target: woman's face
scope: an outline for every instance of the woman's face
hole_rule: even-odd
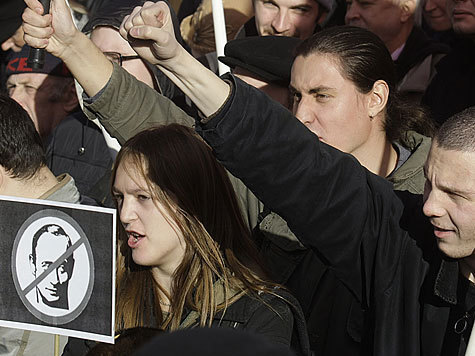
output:
[[[444,31],[449,30],[452,26],[450,18],[447,13],[446,0],[425,0],[423,8],[423,15],[425,20],[431,29],[435,31]]]
[[[185,250],[185,243],[178,226],[162,204],[155,199],[150,192],[145,179],[141,176],[140,171],[129,159],[125,158],[118,166],[113,185],[113,193],[117,203],[120,220],[127,234],[128,245],[132,250],[132,258],[137,265],[157,267],[163,272],[170,275],[176,270],[183,258]]]

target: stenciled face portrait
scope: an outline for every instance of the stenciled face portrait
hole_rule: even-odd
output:
[[[314,32],[319,19],[324,11],[315,0],[254,0],[254,9],[256,25],[259,35],[264,36],[270,35],[294,37],[305,39],[311,36]]]
[[[61,257],[71,245],[71,240],[59,226],[51,224],[44,227],[38,231],[33,240],[32,252],[30,256],[30,263],[32,272],[35,278],[42,276],[48,269],[52,265],[57,261],[59,261]],[[36,295],[38,303],[42,303],[50,307],[65,309],[69,309],[68,285],[72,275],[74,263],[74,257],[72,255],[61,261],[58,266],[47,272],[46,277],[39,282],[36,287]]]
[[[431,149],[424,168],[426,179],[424,194],[424,203],[423,212],[429,219],[434,229],[434,233],[439,249],[448,256],[454,258],[473,258],[475,246],[475,153],[449,150],[438,147],[437,142],[433,142]]]
[[[315,53],[307,56],[299,56],[295,59],[292,70],[290,90],[293,103],[293,114],[324,142],[344,152],[350,153],[357,157],[360,153],[365,151],[365,147],[372,130],[372,123],[368,115],[365,104],[366,100],[366,95],[359,92],[353,83],[342,76],[336,58],[332,56]]]
[[[465,35],[475,39],[475,0],[447,0],[447,4],[448,14],[451,18],[453,28],[456,33]]]
[[[425,0],[422,10],[423,17],[427,24],[432,30],[437,31],[446,31],[452,28],[451,20],[447,12],[447,0]]]
[[[105,26],[97,26],[91,33],[90,40],[103,52],[117,52],[124,56],[130,56],[137,55],[127,41],[123,39],[117,30],[111,27]],[[144,62],[139,58],[123,61],[122,66],[125,70],[144,83],[153,88],[154,88],[154,80],[152,74]]]
[[[157,201],[148,187],[146,181],[137,168],[127,157],[118,165],[113,185],[113,193],[117,203],[120,220],[127,234],[128,245],[132,250],[132,258],[137,265],[150,266],[159,270],[164,274],[171,275],[182,261],[185,250],[185,243],[177,225],[162,203]]]

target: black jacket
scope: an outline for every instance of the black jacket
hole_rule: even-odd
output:
[[[277,295],[269,294],[262,294],[259,299],[247,296],[243,296],[228,307],[225,313],[221,312],[217,313],[213,320],[212,327],[226,328],[230,328],[242,330],[261,335],[271,342],[287,346],[291,346],[296,355],[307,356],[311,356],[304,318],[300,306],[293,296],[283,290],[275,290]],[[70,338],[63,352],[62,356],[84,356],[95,344],[95,342],[81,339]],[[197,327],[197,321],[192,323],[185,328]]]
[[[87,195],[88,192],[102,176],[111,169],[112,163],[112,157],[101,130],[92,122],[88,120],[82,111],[78,110],[68,116],[60,122],[45,141],[46,158],[48,167],[57,176],[63,173],[68,173],[73,177],[81,195]]]
[[[395,62],[397,75],[397,82],[403,79],[410,69],[424,60],[427,56],[437,54],[446,54],[450,52],[450,47],[447,45],[430,38],[423,30],[416,26],[415,25],[409,36],[401,53]]]
[[[451,116],[467,108],[475,105],[475,42],[471,40],[460,40],[455,46],[452,52],[441,60],[436,66],[437,73],[430,84],[423,98],[422,102],[429,107],[433,118],[438,126]]]
[[[403,204],[394,194],[391,184],[363,168],[355,158],[318,141],[310,131],[287,111],[271,101],[263,94],[233,77],[228,77],[234,84],[233,92],[221,110],[208,122],[199,126],[197,130],[212,147],[217,157],[232,174],[240,178],[266,205],[285,219],[297,237],[317,254],[356,299],[366,313],[364,332],[362,336],[363,355],[440,355],[451,307],[456,301],[453,294],[457,284],[458,266],[455,261],[445,260],[437,248],[432,232],[426,232],[427,220],[419,220],[426,224],[414,224],[415,214],[406,221],[403,218]]]

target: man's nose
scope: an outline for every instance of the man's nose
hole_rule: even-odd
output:
[[[47,278],[48,278],[49,283],[53,286],[58,285],[60,282],[60,280],[58,272],[59,267],[57,268],[49,274]]]
[[[294,114],[303,124],[308,125],[314,122],[315,118],[313,111],[310,106],[303,97],[299,103],[298,103],[296,107],[294,105]]]
[[[290,20],[288,16],[288,12],[285,10],[279,10],[275,17],[274,18],[271,25],[277,35],[278,34],[284,33],[290,29]]]
[[[357,4],[354,3],[354,2],[347,4],[347,9],[345,17],[345,24],[349,24],[350,22],[359,18],[359,13]]]
[[[8,93],[10,97],[23,107],[25,109],[24,103],[24,99],[25,95],[24,90],[18,87],[14,87],[10,89],[9,89]]]
[[[444,215],[444,210],[443,205],[440,197],[439,196],[438,192],[433,190],[429,187],[428,188],[426,182],[426,187],[424,191],[424,198],[423,213],[428,217],[439,217]]]
[[[435,9],[435,5],[432,0],[426,0],[424,4],[424,5],[423,9],[428,12],[429,12]]]

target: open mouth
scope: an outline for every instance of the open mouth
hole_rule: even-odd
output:
[[[134,232],[127,232],[128,236],[128,243],[129,247],[133,248],[137,247],[140,242],[145,236]]]

